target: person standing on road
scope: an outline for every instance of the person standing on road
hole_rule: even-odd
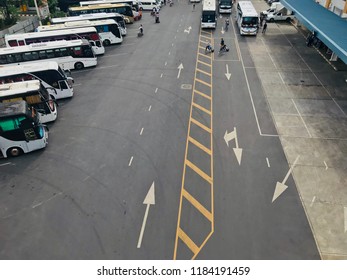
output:
[[[195,2],[193,5],[193,11],[195,11]]]
[[[265,34],[267,29],[267,23],[266,20],[263,26],[262,33]]]

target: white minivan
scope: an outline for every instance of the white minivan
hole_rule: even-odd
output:
[[[160,5],[159,7],[157,3],[155,0],[143,0],[145,1],[141,1],[142,6],[143,10],[145,10],[152,11],[154,7],[158,10],[160,9]]]

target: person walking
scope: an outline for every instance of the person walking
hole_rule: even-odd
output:
[[[267,22],[265,22],[263,26],[262,33],[265,34],[267,29]]]
[[[195,2],[193,5],[193,11],[195,11]]]

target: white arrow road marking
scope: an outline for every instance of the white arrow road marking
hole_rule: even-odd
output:
[[[229,73],[229,69],[227,63],[226,66],[226,73],[225,74],[228,80],[230,80],[231,74]]]
[[[140,248],[141,246],[143,236],[145,228],[148,215],[149,211],[150,205],[155,205],[155,187],[154,182],[153,182],[143,202],[143,204],[147,204],[147,205],[143,221],[139,237],[138,241],[137,248]]]
[[[277,182],[276,185],[275,190],[272,200],[273,203],[288,187],[289,186],[285,185],[285,184],[290,175],[296,164],[300,156],[299,157],[298,155],[293,164],[290,168],[282,182]]]
[[[178,67],[178,72],[177,79],[179,79],[180,75],[182,69],[184,69],[182,62]]]
[[[190,25],[187,30],[186,28],[184,31],[184,32],[190,34],[190,32],[192,28]]]
[[[235,155],[240,166],[241,162],[242,152],[242,148],[239,148],[238,140],[237,135],[236,127],[234,127],[234,131],[233,131],[229,133],[226,130],[224,137],[224,139],[228,147],[230,147],[229,146],[228,142],[233,139],[235,139],[235,144],[236,148],[233,148]]]
[[[221,33],[224,34],[225,32],[223,27],[222,25]]]
[[[347,230],[347,207],[344,207],[344,231],[346,234]]]

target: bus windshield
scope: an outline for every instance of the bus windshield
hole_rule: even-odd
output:
[[[251,26],[259,24],[258,23],[258,18],[256,17],[243,17],[242,20],[242,24],[247,25],[251,25]]]
[[[202,16],[202,21],[205,22],[214,22],[215,20],[215,12],[213,11],[203,11]]]

